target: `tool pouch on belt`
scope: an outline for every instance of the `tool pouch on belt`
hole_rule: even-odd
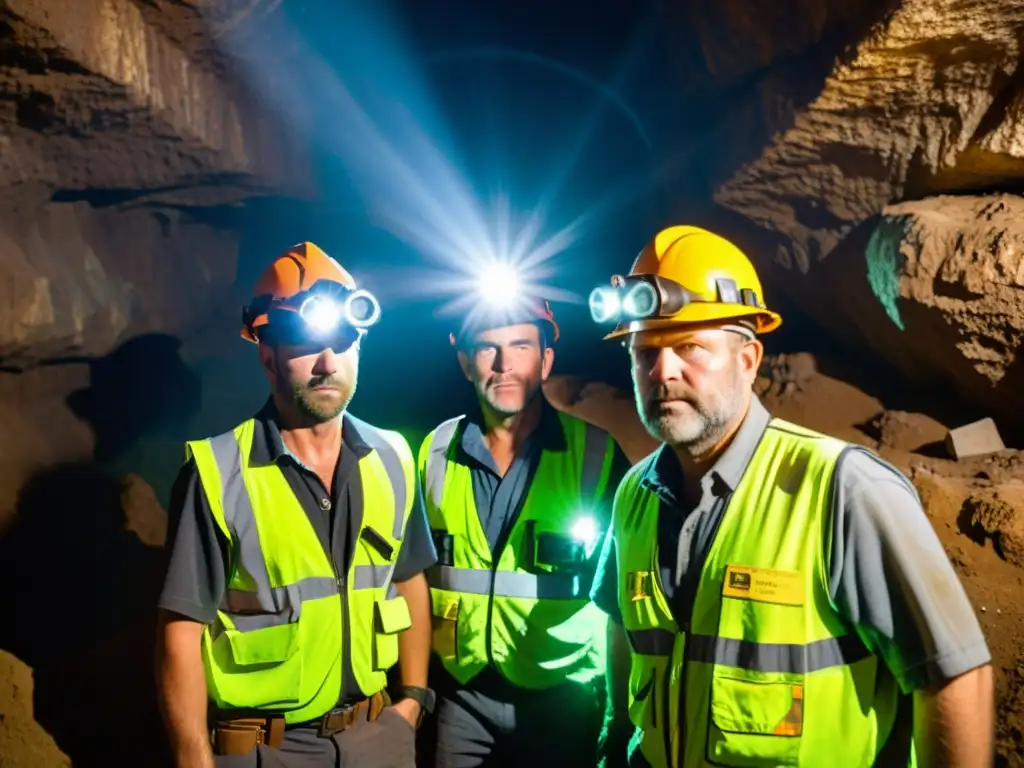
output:
[[[214,754],[222,756],[249,754],[259,743],[277,749],[283,741],[285,729],[285,717],[278,715],[270,715],[265,717],[255,718],[242,718],[215,722],[211,732],[211,744]]]

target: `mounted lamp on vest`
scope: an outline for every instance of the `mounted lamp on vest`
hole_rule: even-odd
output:
[[[527,521],[526,538],[528,552],[532,553],[529,565],[536,571],[549,571],[567,573],[576,573],[585,570],[598,542],[600,535],[596,519],[588,514],[581,514],[571,520],[569,531],[561,533],[547,531],[538,533],[533,520]]]

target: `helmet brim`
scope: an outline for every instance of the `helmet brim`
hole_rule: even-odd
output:
[[[661,330],[678,329],[717,322],[734,321],[748,318],[753,320],[756,334],[764,334],[775,330],[783,323],[780,315],[769,310],[752,307],[747,308],[736,304],[704,303],[693,302],[685,307],[673,317],[636,320],[620,324],[611,332],[603,337],[603,340],[621,339],[632,334],[649,330]]]

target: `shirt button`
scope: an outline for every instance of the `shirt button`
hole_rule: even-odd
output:
[[[326,511],[331,508],[331,501],[327,498],[322,498],[320,504],[322,509]]]

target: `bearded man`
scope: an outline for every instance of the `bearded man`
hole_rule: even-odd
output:
[[[629,352],[638,414],[661,447],[631,469],[619,487],[592,598],[609,616],[609,713],[604,765],[673,767],[736,766],[990,766],[993,758],[993,686],[989,652],[974,611],[908,478],[870,451],[771,417],[751,390],[764,354],[759,335],[775,330],[782,319],[765,305],[760,280],[747,256],[725,239],[698,227],[676,226],[660,231],[638,256],[629,276],[613,278],[613,289],[598,289],[590,300],[595,319],[620,323],[607,338],[620,340]]]
[[[313,243],[293,246],[270,265],[258,282],[252,303],[243,311],[242,337],[258,345],[259,359],[272,393],[261,412],[221,436],[189,442],[170,508],[169,568],[160,603],[157,670],[163,714],[177,768],[369,766],[414,768],[415,728],[432,701],[427,685],[430,635],[429,591],[423,571],[437,561],[418,490],[412,453],[404,437],[354,418],[347,409],[356,389],[360,344],[381,314],[376,298],[356,285],[350,274]],[[386,687],[388,670],[398,663],[401,683],[394,705]]]

